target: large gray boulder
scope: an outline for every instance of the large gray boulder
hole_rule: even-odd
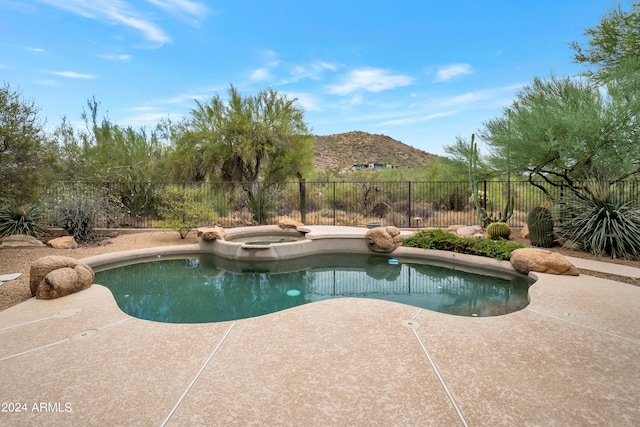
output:
[[[94,278],[94,272],[87,264],[71,257],[59,256],[45,256],[32,263],[30,270],[30,292],[39,299],[52,299],[57,298],[77,292],[90,287]]]

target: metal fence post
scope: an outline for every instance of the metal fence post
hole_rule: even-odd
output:
[[[261,213],[261,207],[262,203],[261,194],[261,182],[257,182],[257,193],[258,197],[257,204],[257,221],[258,225],[260,225],[262,220]]]
[[[412,225],[412,182],[408,180],[408,207],[407,211],[408,217],[408,226],[411,227]]]
[[[333,200],[332,204],[333,212],[333,224],[335,227],[336,223],[336,183],[334,180],[333,185],[333,195],[332,200]]]

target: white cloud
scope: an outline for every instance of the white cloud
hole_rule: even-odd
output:
[[[413,117],[409,117],[401,119],[393,120],[380,123],[379,126],[389,126],[404,125],[429,121],[438,118],[450,116],[456,113],[455,111],[446,111],[448,112],[435,113],[424,116]]]
[[[271,76],[269,70],[266,68],[260,68],[255,70],[251,73],[250,78],[255,81],[260,81],[269,80]]]
[[[121,54],[117,55],[97,55],[101,58],[111,60],[130,61],[132,58],[132,56],[128,54]]]
[[[434,105],[451,107],[452,106],[467,106],[472,104],[481,103],[494,102],[498,101],[502,103],[504,99],[510,100],[513,99],[513,95],[525,85],[523,84],[517,84],[488,90],[482,90],[474,91],[441,99],[433,102]]]
[[[96,78],[96,76],[91,74],[84,74],[71,71],[51,71],[51,74],[67,78],[80,79],[92,79]]]
[[[187,102],[192,102],[195,100],[199,100],[206,99],[210,98],[210,95],[200,94],[180,94],[172,98],[166,99],[160,102],[168,104],[179,104]]]
[[[342,84],[332,85],[327,86],[328,93],[343,95],[352,93],[362,89],[372,92],[379,92],[409,85],[413,82],[413,78],[409,76],[399,74],[394,76],[387,70],[375,68],[364,68],[354,70],[349,73]]]
[[[321,111],[319,100],[312,94],[305,92],[286,92],[286,95],[291,99],[297,99],[297,102],[303,107],[305,111]]]
[[[51,87],[56,87],[61,86],[59,82],[55,80],[37,80],[33,82],[39,85]]]
[[[468,64],[451,64],[451,65],[440,67],[438,68],[434,82],[448,81],[457,76],[462,75],[472,74],[474,69]]]
[[[125,118],[122,120],[126,125],[134,127],[142,127],[149,126],[153,127],[164,119],[167,119],[170,115],[164,112],[147,112]],[[173,121],[178,120],[183,116],[170,116]]]
[[[143,33],[144,37],[151,41],[162,44],[172,41],[161,28],[150,21],[144,18],[142,14],[132,9],[129,3],[123,0],[93,0],[89,1],[83,0],[38,0],[41,2],[57,8],[65,10],[83,17],[123,25],[135,29]]]
[[[167,13],[173,16],[177,19],[187,22],[194,26],[199,26],[200,23],[210,11],[205,4],[187,0],[148,0],[146,1],[162,9]]]
[[[303,65],[294,65],[292,69],[291,74],[295,81],[307,78],[314,80],[320,79],[325,71],[336,71],[338,67],[336,65],[326,62],[320,60],[316,60],[309,64]]]

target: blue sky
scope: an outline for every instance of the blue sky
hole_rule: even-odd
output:
[[[268,85],[299,100],[314,134],[325,135],[357,130],[386,135],[434,154],[443,154],[442,145],[454,143],[456,136],[469,136],[513,101],[515,93],[537,76],[574,75],[583,69],[571,61],[570,41],[584,41],[584,29],[598,25],[601,17],[614,6],[612,0],[495,0],[295,1],[103,0],[0,0],[0,80],[34,101],[50,127],[58,126],[63,116],[77,124],[88,99],[94,96],[113,123],[151,129],[162,118],[178,119],[188,114],[197,100],[205,101],[215,94],[223,94],[231,82],[243,93],[252,94]]]

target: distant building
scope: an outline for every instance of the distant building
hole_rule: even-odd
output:
[[[351,167],[352,171],[356,171],[364,169],[381,169],[394,168],[394,166],[390,164],[370,163],[366,164],[355,164]]]

